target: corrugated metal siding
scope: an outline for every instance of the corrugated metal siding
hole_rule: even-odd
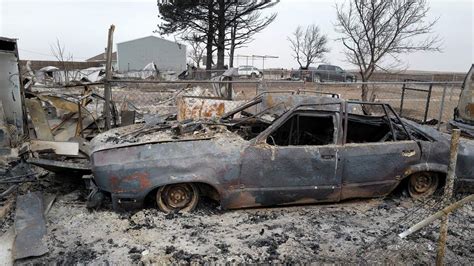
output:
[[[170,70],[179,71],[186,69],[186,46],[162,39],[156,37],[151,36],[117,44],[118,62],[120,72],[121,71],[142,70],[148,63],[153,62],[157,65],[158,69],[162,71]]]

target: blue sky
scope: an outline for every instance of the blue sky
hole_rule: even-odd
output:
[[[58,38],[66,46],[66,50],[74,55],[75,60],[83,60],[104,51],[107,40],[107,30],[110,24],[116,24],[115,43],[154,34],[158,22],[156,0],[120,1],[110,0],[41,0],[0,0],[0,36],[18,38],[21,59],[33,59],[52,60],[50,45]],[[345,62],[342,53],[342,46],[336,39],[338,35],[334,30],[335,16],[334,3],[343,1],[311,0],[282,0],[269,12],[277,12],[278,16],[274,23],[262,32],[255,36],[255,40],[245,48],[239,49],[236,53],[242,55],[276,55],[279,59],[268,59],[265,63],[265,67],[297,68],[297,64],[292,57],[287,38],[298,25],[304,26],[313,23],[317,24],[330,40],[329,45],[332,51],[326,56],[328,62],[348,68],[355,68]],[[435,29],[443,41],[443,53],[417,53],[401,57],[410,69],[416,70],[465,72],[474,61],[474,0],[429,0],[431,11],[428,19],[440,18]],[[245,59],[237,59],[237,64],[245,64]],[[257,67],[261,67],[261,62],[254,61]],[[173,40],[173,35],[164,37]]]

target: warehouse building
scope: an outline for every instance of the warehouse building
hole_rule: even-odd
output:
[[[158,70],[163,71],[182,71],[186,69],[186,47],[185,45],[170,41],[154,36],[150,36],[119,43],[117,43],[117,58],[119,71],[124,72],[142,70],[147,65],[152,62],[157,66]]]

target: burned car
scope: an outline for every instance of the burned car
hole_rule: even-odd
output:
[[[190,211],[195,207],[202,194],[217,200],[224,209],[277,205],[304,204],[323,202],[335,202],[347,199],[377,197],[389,194],[400,184],[408,186],[409,194],[414,197],[430,196],[442,183],[447,171],[449,147],[449,136],[432,129],[400,118],[388,104],[347,101],[338,98],[294,95],[267,95],[260,96],[215,120],[209,119],[197,121],[165,121],[153,126],[140,124],[115,129],[97,136],[92,142],[91,166],[97,188],[90,198],[94,199],[103,192],[110,193],[115,209],[141,206],[146,198],[152,198],[160,209],[166,212],[179,210]],[[474,146],[472,142],[463,141],[459,149],[457,172],[458,181],[472,186],[474,175]],[[365,109],[371,109],[371,115],[363,114]]]

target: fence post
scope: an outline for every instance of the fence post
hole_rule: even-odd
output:
[[[438,119],[438,123],[437,128],[439,131],[442,121],[442,117],[444,109],[445,100],[447,87],[447,84],[445,84],[443,88],[442,98],[441,101],[439,114]]]
[[[450,155],[446,183],[444,190],[443,200],[445,204],[451,199],[453,192],[457,159],[459,141],[460,137],[460,129],[454,129],[452,133],[450,149]],[[442,217],[440,229],[440,233],[438,241],[436,261],[437,266],[443,265],[447,235],[448,226],[449,214],[445,213]]]
[[[111,86],[110,82],[112,78],[112,59],[113,39],[113,35],[115,27],[114,25],[111,25],[108,32],[107,54],[106,55],[106,74],[104,88],[104,92],[105,104],[104,108],[105,118],[105,129],[107,130],[111,128],[111,112],[110,108],[111,98]]]

